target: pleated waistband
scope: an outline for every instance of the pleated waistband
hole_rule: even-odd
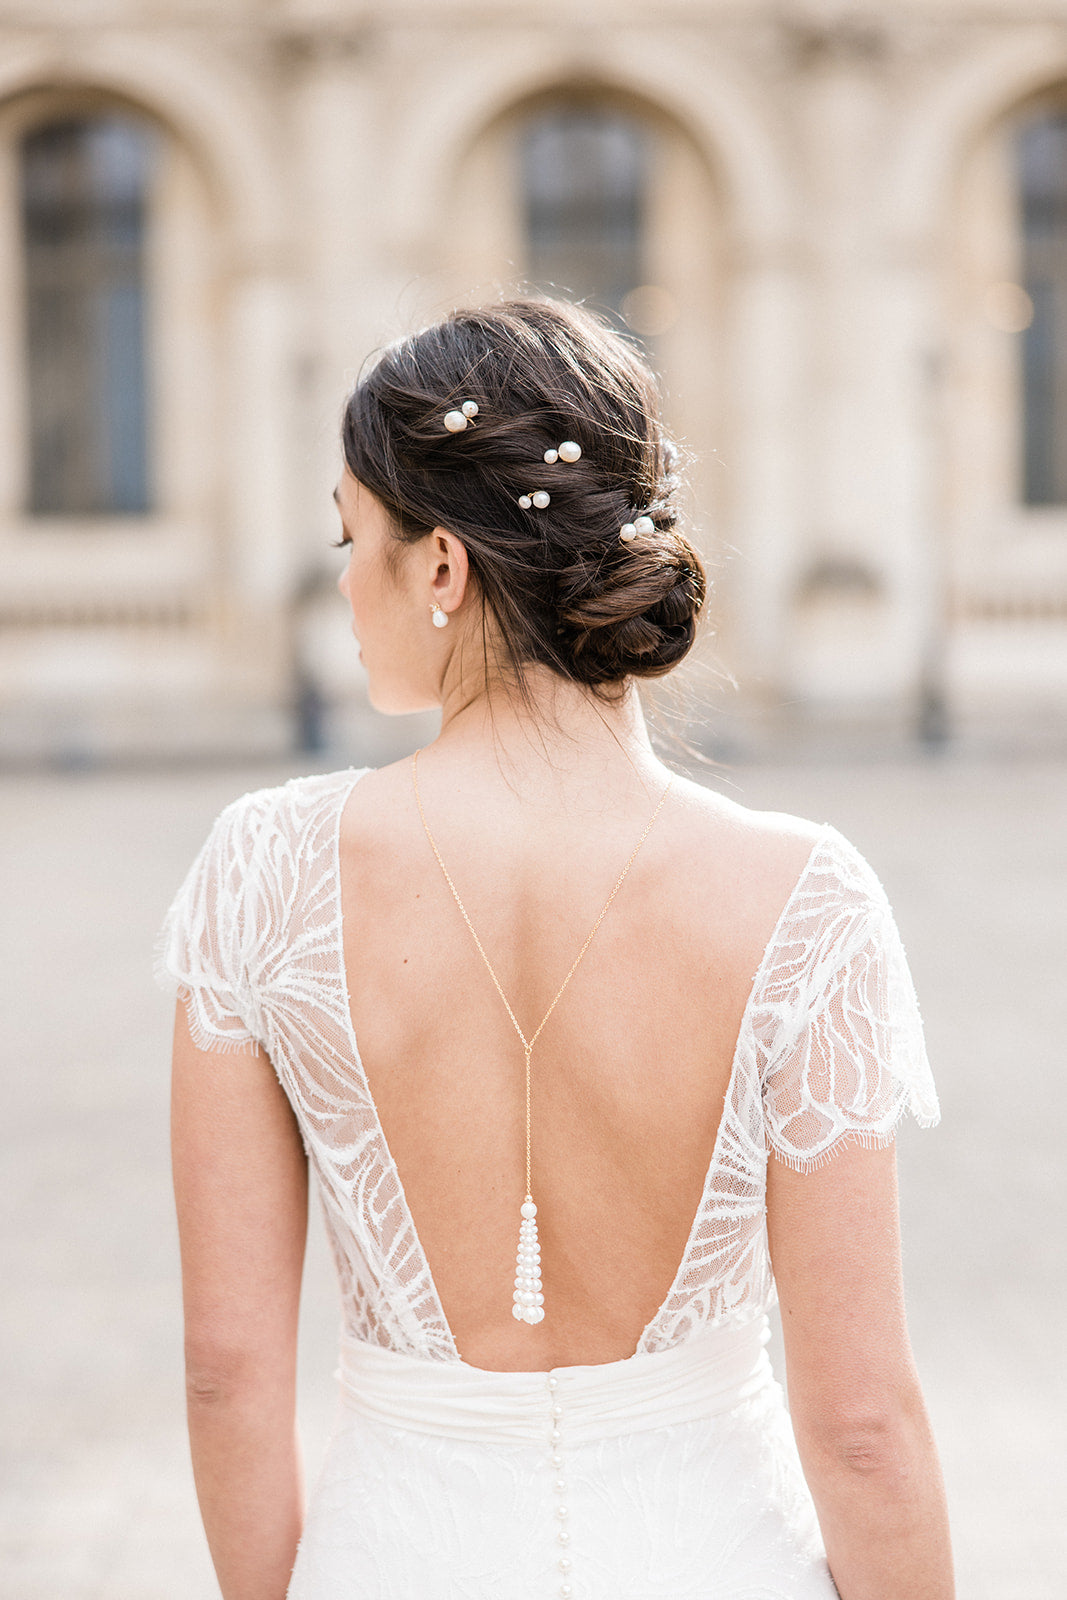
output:
[[[435,1435],[499,1443],[541,1443],[562,1427],[570,1444],[705,1418],[730,1410],[774,1381],[765,1347],[769,1334],[766,1316],[742,1325],[704,1329],[672,1349],[599,1365],[559,1367],[547,1372],[493,1372],[458,1362],[430,1362],[353,1340],[342,1341],[339,1377],[347,1407],[387,1425]]]

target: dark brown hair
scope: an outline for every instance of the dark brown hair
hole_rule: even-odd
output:
[[[439,525],[454,533],[465,546],[471,568],[521,682],[523,665],[539,661],[572,681],[603,690],[631,676],[657,677],[672,669],[690,649],[707,586],[701,559],[675,526],[676,450],[661,432],[655,377],[633,347],[583,307],[547,300],[515,300],[484,309],[463,309],[386,349],[361,378],[345,407],[342,444],[348,469],[385,506],[399,542],[415,543]],[[472,425],[455,434],[444,428],[444,414],[468,401],[479,407]],[[544,453],[567,439],[579,443],[583,454],[576,463],[545,464]],[[619,527],[641,515],[650,517],[656,530],[621,542]],[[520,508],[518,498],[537,489],[548,490],[552,502],[543,510]]]

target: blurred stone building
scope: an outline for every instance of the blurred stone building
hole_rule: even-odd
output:
[[[284,748],[297,721],[312,742],[322,703],[359,702],[358,666],[332,586],[337,417],[344,392],[368,350],[463,299],[547,284],[602,305],[644,340],[667,383],[670,424],[694,452],[692,506],[717,575],[715,661],[738,679],[731,717],[827,716],[913,730],[1058,718],[1067,702],[1067,0],[896,0],[846,7],[823,0],[340,0],[8,0],[0,10],[0,754]]]

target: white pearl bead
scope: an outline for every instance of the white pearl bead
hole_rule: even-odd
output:
[[[559,1570],[564,1573],[571,1571],[572,1563],[569,1557],[561,1557],[558,1563]]]
[[[540,1306],[544,1304],[544,1294],[539,1290],[535,1292],[535,1303]],[[539,1284],[541,1280],[537,1280]]]
[[[620,531],[620,538],[627,543],[636,537],[637,531],[635,524],[631,523],[622,524]]]
[[[562,1528],[558,1533],[557,1537],[558,1541],[561,1545],[569,1544],[570,1538],[569,1532]]]
[[[478,415],[479,408],[476,402],[468,400],[464,402],[461,408],[462,414],[467,418],[472,418]]]
[[[567,1488],[567,1484],[565,1479],[560,1478],[555,1481],[555,1491],[560,1494],[566,1493]]]
[[[563,1463],[563,1457],[557,1452],[553,1454],[551,1459],[554,1467],[561,1467]]]
[[[448,614],[439,607],[432,612],[432,621],[434,626],[440,629],[448,625]]]
[[[518,504],[522,509],[527,510],[531,509],[532,501],[529,495],[523,494],[518,497]]]
[[[531,1219],[535,1217],[537,1213],[537,1208],[535,1203],[531,1200],[526,1200],[521,1207],[521,1216],[525,1219]]]
[[[560,1441],[562,1436],[558,1427],[553,1427],[549,1436],[551,1444],[558,1444]]]
[[[560,1587],[559,1592],[562,1600],[569,1600],[573,1593],[572,1586],[568,1583],[563,1583]]]
[[[563,1409],[559,1404],[555,1404],[551,1409],[551,1415],[555,1418],[560,1418],[563,1414]]]
[[[456,433],[465,429],[468,425],[468,420],[462,410],[451,410],[444,415],[444,426],[449,432]]]
[[[562,1505],[557,1508],[556,1515],[558,1520],[564,1521],[569,1517],[569,1511],[567,1507]]]
[[[558,452],[554,449],[549,449],[544,452],[544,460],[546,464],[555,464],[558,459]]]
[[[565,462],[575,462],[580,458],[582,453],[581,448],[575,441],[564,441],[558,448],[558,454],[560,459]]]
[[[547,1380],[547,1386],[549,1389],[554,1391],[558,1386],[558,1379],[553,1376],[549,1376]]]
[[[655,525],[652,519],[646,515],[635,518],[634,526],[636,533],[643,535],[649,535],[655,532]]]
[[[513,1306],[513,1315],[516,1320],[524,1320],[524,1309],[520,1304],[516,1303]]]
[[[544,1318],[545,1313],[542,1306],[534,1305],[528,1309],[527,1320],[535,1324],[540,1323]]]
[[[541,490],[534,493],[532,497],[532,501],[534,506],[539,509],[546,509],[550,503],[550,495],[545,491]]]

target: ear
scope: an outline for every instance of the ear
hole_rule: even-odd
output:
[[[448,613],[456,611],[462,604],[467,592],[470,577],[468,556],[464,545],[454,534],[438,526],[429,536],[429,564],[430,599]]]

